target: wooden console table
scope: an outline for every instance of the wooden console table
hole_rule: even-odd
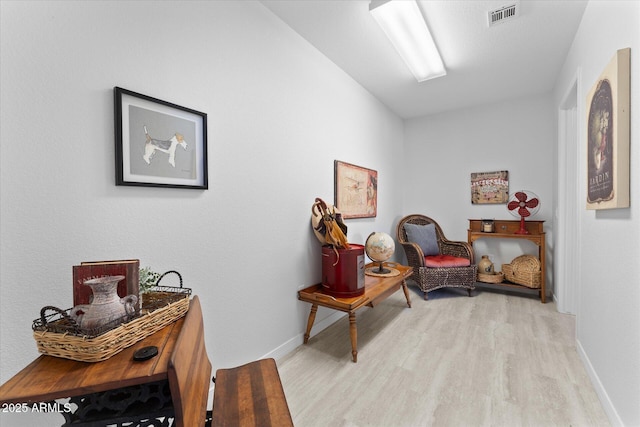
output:
[[[543,229],[543,225],[544,221],[525,221],[525,227],[529,234],[515,234],[520,228],[520,220],[494,220],[494,232],[482,232],[482,220],[478,219],[469,219],[468,241],[471,245],[476,240],[483,238],[494,239],[523,239],[532,242],[538,246],[538,253],[541,266],[541,286],[539,290],[539,295],[542,303],[546,303],[546,289],[545,285],[546,281],[545,256],[546,245],[545,240],[545,233]],[[493,286],[500,286],[523,290],[536,290],[524,286],[507,282],[496,284],[490,284]],[[486,285],[481,282],[477,282],[477,285]]]
[[[413,268],[393,263],[384,263],[399,271],[400,275],[389,277],[384,277],[365,275],[365,290],[363,295],[348,298],[334,297],[325,293],[322,284],[317,284],[299,291],[298,299],[312,304],[304,337],[304,344],[308,342],[319,305],[325,307],[348,313],[350,328],[350,336],[352,347],[352,361],[357,364],[357,328],[355,312],[364,306],[373,307],[401,288],[403,289],[408,306],[411,307],[410,297],[405,280],[412,274]],[[364,267],[368,268],[377,265],[372,263]]]

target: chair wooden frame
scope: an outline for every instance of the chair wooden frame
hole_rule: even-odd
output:
[[[413,267],[413,273],[410,278],[416,283],[424,294],[424,300],[428,299],[428,292],[433,290],[447,287],[466,288],[470,297],[471,291],[475,289],[475,283],[477,275],[477,268],[472,247],[468,242],[458,241],[452,241],[446,238],[441,228],[435,220],[424,215],[413,214],[404,217],[398,223],[396,232],[399,244],[403,247],[409,266]],[[426,267],[423,252],[419,245],[408,240],[404,227],[406,223],[421,225],[434,224],[440,254],[469,259],[471,265],[463,267]]]

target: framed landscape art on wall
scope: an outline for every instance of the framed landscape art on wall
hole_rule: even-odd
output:
[[[377,194],[378,176],[377,171],[336,160],[335,159],[334,166],[335,205],[337,209],[341,211],[343,218],[359,218],[376,217],[377,213]]]
[[[121,88],[114,87],[115,105],[115,135],[116,185],[166,187],[200,189],[208,189],[207,152],[207,114]]]
[[[629,169],[630,109],[630,48],[618,50],[589,92],[586,102],[587,138],[587,209],[608,209],[629,207]]]

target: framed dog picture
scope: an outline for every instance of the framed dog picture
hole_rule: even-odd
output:
[[[115,105],[115,137],[116,185],[208,189],[207,152],[207,114],[121,88],[114,87]]]

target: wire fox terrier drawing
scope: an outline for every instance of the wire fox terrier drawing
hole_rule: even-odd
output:
[[[175,167],[175,154],[176,148],[179,144],[185,151],[187,148],[187,144],[182,135],[177,132],[170,140],[160,140],[152,138],[148,133],[146,126],[144,126],[145,136],[146,134],[145,153],[143,157],[147,164],[150,164],[152,158],[157,150],[169,154],[169,157],[168,161],[171,166]]]

